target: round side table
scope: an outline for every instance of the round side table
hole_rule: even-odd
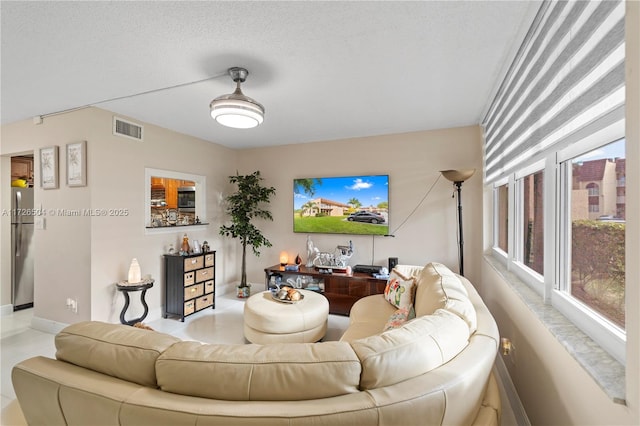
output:
[[[132,326],[136,323],[141,322],[145,319],[148,313],[149,309],[145,299],[146,291],[154,285],[154,279],[146,279],[134,284],[129,284],[128,281],[122,281],[116,284],[117,290],[122,292],[125,299],[125,303],[120,315],[120,323]],[[129,292],[141,291],[140,298],[142,304],[144,308],[144,312],[141,317],[130,320],[129,321],[125,320],[125,314],[130,304]]]

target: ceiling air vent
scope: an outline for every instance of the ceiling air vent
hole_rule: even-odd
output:
[[[139,125],[129,121],[113,116],[113,135],[121,136],[140,141],[144,140],[143,139],[143,127]]]

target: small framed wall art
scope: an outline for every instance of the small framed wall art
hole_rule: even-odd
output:
[[[42,189],[55,189],[59,187],[58,172],[58,146],[48,146],[40,149],[39,153],[40,155],[40,181]]]
[[[66,145],[66,166],[67,186],[74,187],[86,186],[86,141],[80,141],[82,142],[71,143]]]

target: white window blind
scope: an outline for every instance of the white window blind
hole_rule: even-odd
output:
[[[507,73],[483,121],[484,142],[485,182],[490,183],[507,175],[526,163],[540,159],[551,149],[556,149],[624,120],[624,3],[620,1],[544,1],[515,59]]]

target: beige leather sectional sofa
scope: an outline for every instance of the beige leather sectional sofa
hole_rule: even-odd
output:
[[[491,374],[499,339],[497,327],[491,315],[471,284],[442,265],[433,263],[423,267],[401,266],[402,273],[416,276],[418,283],[415,300],[416,318],[395,329],[381,331],[394,309],[381,295],[365,297],[353,306],[349,328],[339,342],[331,342],[258,345],[222,345],[183,341],[166,334],[119,325],[96,322],[77,323],[66,328],[56,336],[57,360],[37,356],[19,363],[12,371],[12,379],[20,405],[29,425],[77,424],[82,425],[303,425],[498,425],[500,416],[500,402],[496,384]]]

